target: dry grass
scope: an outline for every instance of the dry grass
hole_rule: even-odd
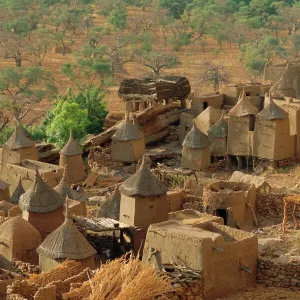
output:
[[[69,292],[63,295],[63,299],[70,300],[81,300],[83,299],[90,300],[151,300],[155,297],[163,294],[172,291],[172,288],[170,280],[167,276],[157,273],[151,266],[145,265],[138,259],[132,256],[128,259],[124,257],[112,261],[107,264],[102,266],[89,283],[85,283],[80,287]]]
[[[89,298],[89,300],[148,300],[155,298],[154,297],[170,291],[171,289],[170,281],[167,277],[159,275],[151,266],[144,265],[141,261],[131,256],[128,261],[124,257],[120,259],[115,260],[104,266],[103,266],[95,276],[93,280],[92,289],[92,293]]]

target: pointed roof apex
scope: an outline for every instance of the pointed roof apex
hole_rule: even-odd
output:
[[[229,115],[232,116],[238,117],[242,117],[250,115],[255,115],[258,113],[258,109],[254,106],[246,96],[244,88],[243,91],[242,91],[239,99],[235,106],[229,111]]]
[[[86,197],[70,187],[67,180],[68,176],[67,169],[67,165],[65,165],[64,172],[62,178],[60,182],[54,189],[61,197],[65,199],[67,197],[70,199],[82,202],[88,199]]]
[[[283,109],[276,104],[273,100],[273,98],[271,92],[269,92],[269,102],[265,108],[258,113],[256,117],[259,119],[268,120],[284,119],[288,118],[288,113]],[[267,93],[266,96],[268,96]]]
[[[61,258],[79,260],[87,258],[92,256],[96,254],[96,250],[92,247],[83,235],[79,231],[71,218],[66,218],[63,224],[57,228],[57,229],[50,233],[37,249],[37,253],[46,257],[57,259]]]
[[[224,138],[228,136],[228,125],[224,118],[224,112],[223,112],[220,119],[214,124],[211,127],[208,131],[208,137],[211,138]]]
[[[82,155],[82,152],[80,148],[76,142],[73,138],[72,129],[70,129],[70,136],[68,141],[61,151],[60,150],[60,154],[62,154],[66,156]]]
[[[103,202],[99,208],[98,212],[97,217],[109,218],[117,220],[119,220],[120,208],[120,203],[121,195],[119,191],[119,185],[116,185],[116,186],[113,192],[106,201]]]
[[[209,147],[210,143],[210,142],[206,134],[201,131],[196,125],[194,119],[192,129],[189,131],[184,140],[182,145],[187,148],[194,149],[203,149]]]
[[[20,178],[17,186],[10,199],[10,202],[16,204],[18,204],[20,199],[21,195],[25,193],[25,191],[22,184],[21,179],[22,178]]]
[[[67,171],[68,166],[67,163],[64,167],[64,170],[63,175],[61,179],[60,183],[67,183],[68,179],[67,181],[68,176]]]
[[[122,141],[137,140],[143,138],[144,136],[143,132],[136,126],[130,121],[129,117],[129,113],[126,113],[125,118],[125,119],[121,125],[119,127],[115,133],[112,137],[112,140],[118,141]]]
[[[64,199],[55,191],[48,185],[44,182],[38,170],[36,170],[36,177],[34,182],[30,189],[23,194],[22,194],[20,198],[19,205],[22,211],[27,211],[41,213],[45,213],[53,211],[60,207],[64,204]]]
[[[144,154],[142,163],[138,171],[124,182],[119,189],[121,193],[129,197],[133,196],[138,195],[145,197],[152,196],[159,196],[164,194],[167,192],[167,188],[165,186],[155,175],[151,173],[150,169],[147,167],[146,158]]]
[[[23,129],[21,125],[15,125],[16,127],[14,131],[8,140],[5,144],[10,150],[15,150],[23,148],[29,148],[34,146],[35,145],[33,141],[32,141],[27,137],[26,136]]]
[[[65,218],[67,219],[71,219],[69,208],[69,200],[70,200],[68,196],[69,195],[66,195],[65,202]]]

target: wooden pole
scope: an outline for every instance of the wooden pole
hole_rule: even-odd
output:
[[[294,226],[295,229],[298,229],[299,225],[299,223],[296,215],[297,209],[297,204],[295,201],[293,211]]]
[[[287,215],[287,207],[288,203],[285,199],[284,202],[284,213],[282,225],[282,229],[283,233],[286,233],[286,229]]]

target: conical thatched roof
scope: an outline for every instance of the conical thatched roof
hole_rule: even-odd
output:
[[[60,182],[54,189],[61,197],[65,199],[67,197],[73,200],[82,201],[88,200],[87,199],[87,198],[71,188],[67,182],[67,164],[64,169],[64,173],[62,178]]]
[[[60,152],[62,154],[66,156],[82,155],[82,152],[80,148],[74,139],[73,140],[72,130],[70,130],[70,135],[69,139],[67,143]]]
[[[224,114],[222,114],[222,115],[219,121],[218,121],[213,125],[211,127],[208,131],[208,137],[217,138],[224,138],[228,136],[228,125],[226,121],[224,119]]]
[[[33,141],[26,137],[20,125],[18,126],[17,126],[15,130],[11,136],[5,144],[10,150],[15,150],[23,148],[29,148],[34,146],[35,145]]]
[[[0,190],[4,190],[8,188],[9,188],[10,185],[6,182],[0,179]]]
[[[232,116],[238,117],[242,117],[250,115],[255,115],[258,113],[258,109],[254,106],[246,96],[245,93],[244,89],[239,100],[237,104],[229,111],[229,115]]]
[[[18,120],[14,115],[13,123],[14,121],[15,126],[19,126],[24,135],[29,139],[33,138],[32,137],[31,134],[26,130],[28,129],[25,129],[20,121],[21,120]]]
[[[197,127],[194,121],[192,129],[189,131],[184,140],[182,146],[191,149],[203,149],[209,147],[210,143],[210,142],[207,136],[199,129]]]
[[[120,206],[120,202],[121,196],[119,190],[117,185],[113,193],[110,198],[103,202],[98,211],[98,217],[109,218],[117,220],[119,220]]]
[[[36,171],[36,177],[34,182],[31,188],[22,195],[19,202],[19,205],[22,211],[27,211],[41,213],[45,213],[53,211],[60,207],[64,204],[64,199],[60,195],[44,182],[40,175],[38,171]]]
[[[126,114],[124,122],[118,127],[118,129],[112,137],[112,140],[118,141],[122,141],[137,140],[143,138],[144,136],[143,132],[142,132],[129,120],[129,116],[130,115]]]
[[[10,209],[13,208],[13,205],[9,202],[5,200],[1,200],[3,201],[0,201],[0,210],[2,210],[6,212]]]
[[[18,184],[10,199],[10,202],[16,204],[18,204],[20,199],[21,195],[25,193],[25,191],[22,185],[21,179],[20,179]]]
[[[54,259],[63,259],[61,258],[79,260],[94,256],[97,252],[88,242],[85,238],[79,231],[73,221],[67,217],[64,223],[54,231],[47,236],[47,237],[37,249],[37,254]]]
[[[269,102],[267,106],[261,111],[258,113],[256,117],[260,119],[269,120],[284,119],[288,118],[288,114],[285,110],[280,107],[275,103],[274,104],[273,98],[270,91],[269,96]],[[267,98],[267,93],[266,96]]]
[[[157,179],[157,177],[151,173],[150,169],[147,166],[145,160],[145,155],[143,161],[139,170],[122,184],[120,187],[120,192],[125,195],[129,197],[133,196],[138,195],[146,197],[151,196],[159,196],[165,194],[167,191],[167,189],[163,183]]]

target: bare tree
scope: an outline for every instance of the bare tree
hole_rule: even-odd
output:
[[[221,65],[217,65],[210,62],[203,62],[201,66],[202,72],[200,75],[200,80],[202,83],[206,83],[211,84],[216,92],[220,90],[220,85],[223,83],[228,83],[229,81],[229,75],[225,72],[224,68],[225,67]]]

